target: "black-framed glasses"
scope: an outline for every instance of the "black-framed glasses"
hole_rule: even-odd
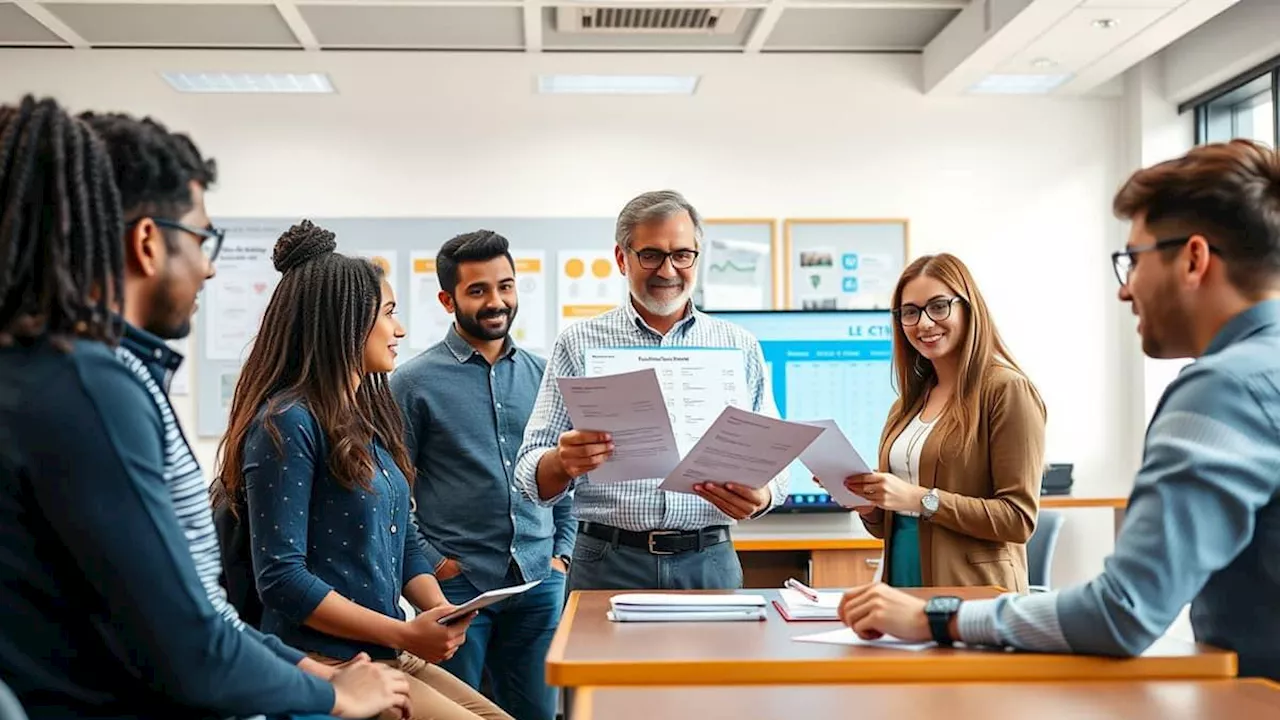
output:
[[[941,297],[932,299],[926,303],[923,308],[913,304],[905,304],[893,310],[892,313],[903,326],[914,326],[918,324],[923,314],[927,314],[933,322],[940,322],[949,318],[954,304],[965,299],[959,296],[949,298]]]
[[[661,267],[669,258],[673,267],[677,269],[687,269],[693,266],[699,254],[697,250],[683,249],[669,252],[653,249],[632,250],[637,257],[641,267],[647,270],[655,270]]]
[[[152,217],[152,221],[159,227],[181,231],[201,238],[200,247],[208,262],[213,263],[219,254],[225,238],[225,229],[210,225],[204,228],[199,228],[172,220]],[[138,218],[128,224],[131,226],[146,218]]]
[[[1147,252],[1177,247],[1188,243],[1195,235],[1182,237],[1161,239],[1149,244],[1141,246],[1126,248],[1112,253],[1111,257],[1115,274],[1118,281],[1122,286],[1127,285],[1129,277],[1136,262],[1136,255]],[[1221,255],[1219,249],[1212,245],[1208,245],[1210,252]]]

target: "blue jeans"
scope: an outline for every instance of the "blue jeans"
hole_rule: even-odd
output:
[[[468,628],[466,640],[451,659],[439,665],[475,689],[479,689],[484,670],[488,668],[496,704],[518,720],[555,720],[557,708],[557,691],[545,683],[546,656],[561,616],[565,597],[565,575],[554,570],[538,586],[524,593],[481,610]],[[461,604],[481,593],[462,575],[440,582],[441,588],[450,604]],[[524,581],[513,567],[508,573],[507,584],[514,585]]]

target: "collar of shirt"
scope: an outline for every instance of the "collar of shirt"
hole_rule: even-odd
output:
[[[458,333],[456,325],[451,324],[444,340],[445,345],[459,363],[465,363],[474,355],[480,354],[469,342]],[[505,340],[500,359],[507,359],[513,356],[518,348],[509,335]]]
[[[120,344],[146,365],[147,369],[159,382],[163,382],[168,375],[177,370],[184,360],[184,356],[171,348],[165,341],[150,333],[126,322],[124,335]]]
[[[652,328],[639,313],[636,307],[637,300],[629,294],[627,302],[623,303],[623,310],[629,322],[637,328],[662,336],[659,332]],[[680,331],[686,334],[701,314],[690,301],[686,306],[684,317],[672,326],[671,332]]]
[[[1205,355],[1215,354],[1228,346],[1245,338],[1266,327],[1280,324],[1280,300],[1270,300],[1259,303],[1235,316],[1222,327],[1205,351]]]

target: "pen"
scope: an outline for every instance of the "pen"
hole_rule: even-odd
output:
[[[792,589],[800,593],[808,599],[814,602],[819,602],[820,598],[817,592],[803,584],[793,578],[790,578],[783,584],[788,588]]]

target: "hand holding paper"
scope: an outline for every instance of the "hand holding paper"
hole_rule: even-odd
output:
[[[655,372],[650,369],[615,375],[557,378],[567,412],[576,430],[608,434],[613,448],[601,465],[598,461],[599,451],[574,468],[590,467],[590,481],[597,483],[613,483],[665,476],[680,460],[670,419]],[[595,438],[582,438],[586,445],[599,445]],[[567,472],[573,473],[565,462]]]
[[[800,454],[800,460],[813,474],[815,478],[841,506],[853,508],[871,505],[869,501],[849,490],[844,483],[847,477],[873,472],[833,420],[821,420],[807,423],[823,429],[820,436]]]
[[[709,483],[723,484],[730,483],[755,490],[762,489],[822,433],[822,428],[773,418],[727,406],[708,430],[689,453],[659,486],[663,490],[692,493],[694,486]]]

